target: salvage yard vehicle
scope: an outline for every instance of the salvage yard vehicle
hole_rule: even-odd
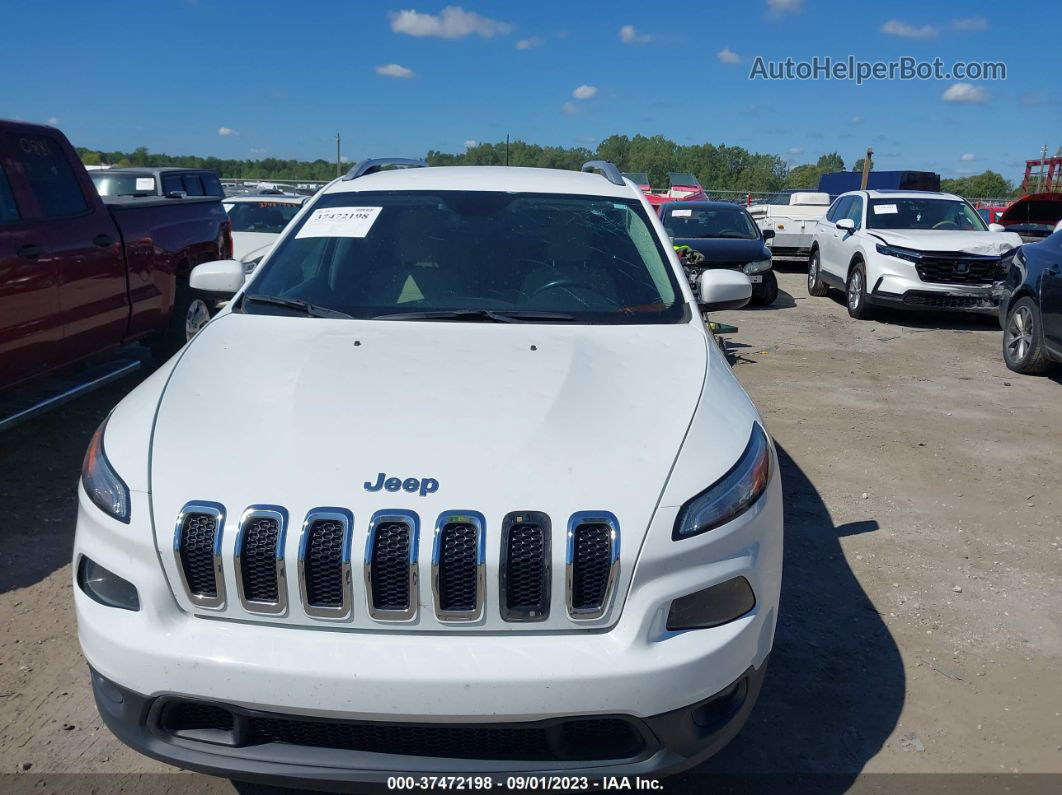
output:
[[[752,291],[746,275],[724,270],[706,271],[694,296],[655,212],[611,164],[594,160],[580,172],[502,167],[377,168],[396,161],[367,161],[324,188],[286,230],[247,283],[237,261],[201,264],[192,277],[194,286],[231,301],[180,353],[122,401],[95,434],[85,460],[73,561],[78,627],[100,714],[118,738],[149,756],[207,773],[283,782],[384,781],[401,774],[559,771],[570,777],[666,772],[695,764],[719,750],[744,723],[761,687],[777,621],[782,558],[782,496],[777,455],[760,416],[708,334],[701,312],[744,305]]]
[[[307,198],[268,194],[264,195],[244,195],[228,197],[222,203],[232,222],[233,248],[232,257],[243,264],[245,273],[251,273],[288,224],[297,215]]]
[[[138,167],[95,170],[89,174],[100,196],[163,196],[171,198],[209,196],[220,198],[224,197],[224,190],[216,171],[209,169],[190,169],[175,167]]]
[[[828,193],[799,191],[789,194],[787,203],[754,204],[747,210],[759,228],[764,232],[772,232],[772,239],[767,239],[773,260],[806,262],[810,256],[811,247],[817,222],[823,218],[831,202]]]
[[[712,202],[684,202],[665,205],[661,208],[661,222],[676,246],[687,246],[704,256],[694,266],[684,262],[688,273],[694,267],[696,277],[707,268],[724,268],[738,270],[748,275],[752,285],[751,304],[765,306],[773,304],[778,295],[777,278],[772,269],[771,251],[764,242],[775,236],[773,231],[760,231],[745,208],[730,202],[716,201]]]
[[[194,295],[187,281],[193,266],[231,255],[230,223],[218,199],[207,197],[176,202],[164,199],[100,198],[67,139],[56,128],[0,120],[0,390],[6,390],[56,372],[107,349],[138,340],[148,341],[162,358],[175,352],[209,317],[202,299]],[[40,390],[14,408],[0,405],[0,427],[54,403],[57,395],[49,393],[48,384],[36,383]],[[61,386],[63,400],[117,375],[111,372],[94,372],[91,379]]]
[[[1010,261],[1003,287],[999,308],[1001,324],[1004,330],[1003,353],[1005,362],[1010,369],[1023,374],[1043,374],[1062,361],[1062,231],[1057,231],[1038,243],[1022,245]]]
[[[845,290],[848,313],[858,319],[870,319],[876,307],[983,312],[996,312],[999,298],[998,285],[1003,277],[1005,260],[1022,242],[1018,235],[1005,232],[1000,225],[988,227],[970,204],[956,195],[932,192],[868,190],[841,194],[817,226],[808,271],[808,292],[813,296],[825,296],[831,287]]]

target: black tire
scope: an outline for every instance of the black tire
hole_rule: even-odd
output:
[[[150,346],[153,354],[159,362],[164,361],[178,351],[216,313],[213,304],[195,293],[190,287],[187,278],[178,277],[173,309],[165,327],[162,332],[152,339]]]
[[[753,286],[753,290],[750,303],[755,306],[771,306],[778,298],[779,290],[776,276],[772,269],[763,274],[763,279],[761,283]]]
[[[1027,296],[1015,302],[1009,309],[1003,337],[1003,352],[1004,360],[1008,368],[1021,374],[1040,375],[1048,372],[1052,367],[1044,351],[1042,327],[1039,309],[1031,298]]]
[[[818,249],[814,249],[811,254],[808,265],[808,291],[811,296],[820,297],[826,296],[829,291],[829,287],[821,280],[820,269],[820,258]]]
[[[846,305],[850,316],[856,319],[864,320],[869,319],[873,316],[873,310],[867,300],[865,265],[861,261],[857,261],[850,267],[846,287]]]

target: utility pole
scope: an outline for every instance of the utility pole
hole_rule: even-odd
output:
[[[341,151],[340,149],[341,139],[340,135],[337,131],[336,138],[336,177],[340,176],[341,172]]]
[[[509,164],[509,135],[508,132],[506,138],[505,161],[505,165],[508,166]]]
[[[860,190],[866,190],[868,182],[869,175],[872,169],[872,161],[873,151],[871,148],[867,148],[864,160],[860,186]]]

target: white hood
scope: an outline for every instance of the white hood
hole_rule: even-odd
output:
[[[923,251],[961,252],[980,255],[996,255],[1001,254],[1023,244],[1020,236],[1015,233],[980,231],[940,230],[910,230],[868,229],[868,234],[885,240],[886,244]]]
[[[698,404],[707,366],[706,337],[694,324],[612,326],[362,321],[224,314],[208,325],[186,348],[161,399],[151,451],[151,484],[158,542],[166,550],[178,511],[188,500],[220,501],[234,517],[251,503],[286,506],[296,528],[311,507],[338,506],[353,510],[359,536],[375,510],[405,508],[418,511],[427,527],[443,510],[479,510],[495,530],[506,512],[538,509],[553,516],[556,530],[577,510],[609,510],[618,516],[635,554]],[[435,479],[439,485],[435,494],[370,492],[362,485],[383,473],[390,477]]]
[[[280,236],[274,233],[252,232],[233,232],[233,258],[241,262],[264,254]]]

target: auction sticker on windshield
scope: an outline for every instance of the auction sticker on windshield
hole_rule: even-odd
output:
[[[896,204],[883,204],[881,205],[874,205],[872,208],[875,214],[897,214],[898,212]]]
[[[319,209],[314,211],[294,237],[298,238],[321,237],[339,237],[364,238],[372,227],[382,208],[378,207],[337,207],[339,208]]]

